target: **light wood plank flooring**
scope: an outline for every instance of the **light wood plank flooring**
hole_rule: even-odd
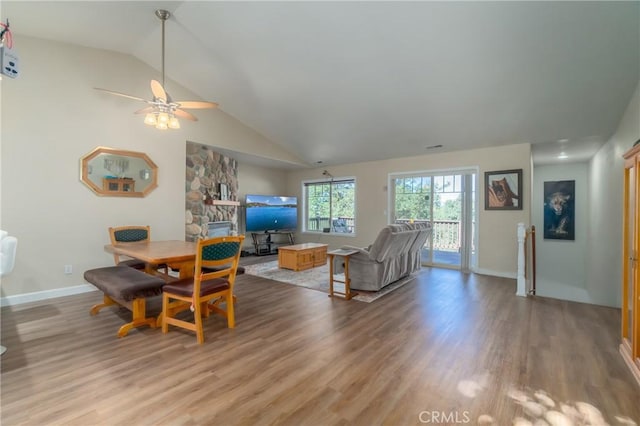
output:
[[[102,299],[98,292],[11,307],[2,308],[2,344],[10,349],[1,357],[1,425],[301,425],[403,425],[456,423],[510,425],[519,417],[533,422],[549,410],[564,411],[601,413],[594,424],[640,423],[640,390],[618,353],[620,310],[549,299],[515,297],[515,281],[427,268],[411,283],[370,304],[328,298],[325,293],[245,275],[237,281],[237,329],[228,330],[224,319],[214,316],[205,320],[205,344],[199,346],[193,333],[173,328],[164,336],[159,329],[141,328],[120,339],[115,334],[131,313],[117,308],[105,308],[95,318],[89,315],[90,307]]]

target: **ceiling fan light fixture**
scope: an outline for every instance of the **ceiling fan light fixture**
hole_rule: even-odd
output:
[[[151,113],[147,113],[145,116],[144,123],[151,126],[155,126],[157,122],[155,114]]]
[[[180,129],[180,125],[179,121],[175,116],[171,116],[168,122],[168,127],[171,129]]]
[[[168,129],[168,125],[167,123],[158,121],[155,127],[160,130],[164,130]]]
[[[169,120],[169,115],[165,112],[160,112],[157,117],[157,120],[159,123],[163,123],[168,124]]]
[[[171,112],[158,111],[154,111],[146,114],[144,119],[144,123],[150,126],[154,126],[156,128],[161,130],[172,129],[180,129],[180,124],[178,118]]]

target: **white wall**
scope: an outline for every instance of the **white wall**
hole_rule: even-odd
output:
[[[288,192],[302,197],[301,181],[322,178],[322,172],[325,168],[335,177],[354,176],[356,180],[356,236],[338,236],[314,233],[297,234],[297,242],[320,242],[329,244],[330,248],[337,248],[343,245],[366,246],[372,243],[380,231],[387,223],[388,195],[386,187],[389,173],[457,168],[479,166],[479,221],[478,272],[515,278],[517,267],[517,222],[530,223],[530,184],[531,168],[529,143],[506,146],[393,159],[381,161],[357,163],[333,167],[324,167],[311,170],[293,171],[289,173]],[[511,211],[484,211],[484,171],[507,170],[509,169],[523,169],[523,189],[524,209]]]
[[[220,110],[198,110],[198,123],[184,122],[182,130],[161,132],[143,125],[141,117],[131,113],[141,106],[134,101],[97,92],[92,87],[102,87],[143,97],[149,97],[149,80],[159,73],[130,56],[21,36],[20,43],[21,77],[0,81],[1,110],[0,227],[19,237],[18,255],[14,272],[3,280],[0,290],[3,297],[39,291],[73,287],[84,283],[82,270],[111,264],[112,258],[101,249],[108,242],[107,227],[121,224],[150,224],[154,239],[184,239],[184,211],[185,144],[187,140],[222,148],[300,164],[300,160]],[[318,179],[326,168],[335,176],[355,176],[358,182],[357,203],[358,232],[354,238],[311,234],[298,235],[298,241],[323,241],[335,247],[345,244],[364,246],[370,244],[386,221],[388,173],[479,166],[481,183],[485,171],[523,168],[524,200],[530,200],[532,181],[529,144],[517,145],[295,171],[279,171],[239,163],[240,196],[249,193],[284,193],[301,196],[300,182],[305,179]],[[621,156],[640,136],[640,97],[637,89],[617,133],[592,161],[589,174],[590,197],[589,220],[590,235],[585,287],[594,303],[619,306],[620,276]],[[144,152],[159,166],[159,187],[145,198],[98,197],[79,181],[79,159],[98,145]],[[526,202],[522,211],[483,211],[484,193],[479,191],[479,271],[489,274],[515,276],[516,254],[516,226],[518,222],[530,223],[530,203]],[[198,97],[168,80],[167,85],[174,99],[189,99]],[[73,264],[73,275],[63,275],[64,264]]]
[[[634,92],[615,133],[589,163],[570,164],[562,166],[535,167],[533,188],[534,204],[538,203],[540,207],[534,207],[532,214],[533,222],[538,230],[537,245],[537,295],[607,306],[621,307],[622,234],[623,182],[623,155],[640,137],[640,83]],[[545,180],[576,180],[576,242],[543,240],[542,185]]]
[[[536,227],[536,281],[537,295],[581,302],[593,303],[586,289],[586,276],[588,233],[589,198],[588,183],[588,163],[571,163],[560,165],[534,167],[532,222]],[[544,200],[544,182],[575,180],[575,241],[564,240],[544,239],[544,212],[543,208]]]
[[[195,110],[200,121],[196,123],[182,121],[182,130],[162,132],[142,124],[142,116],[133,114],[144,103],[99,92],[92,87],[102,87],[146,98],[150,96],[149,81],[159,73],[131,56],[21,36],[18,48],[21,64],[21,75],[16,79],[0,80],[2,103],[1,185],[0,227],[19,239],[15,271],[2,280],[1,293],[3,297],[34,292],[84,285],[82,274],[86,269],[112,264],[112,257],[102,250],[108,242],[107,228],[114,225],[149,224],[154,239],[184,239],[185,207],[185,149],[187,140],[295,163],[300,161],[277,145],[258,134],[221,110]],[[102,146],[144,152],[158,165],[158,188],[144,198],[98,197],[79,181],[79,159],[97,146]],[[166,86],[175,99],[198,99],[196,95],[168,81]],[[65,264],[73,265],[73,275],[63,274]]]
[[[588,247],[589,262],[586,266],[586,288],[594,303],[610,306],[621,307],[622,230],[623,190],[623,155],[640,137],[640,83],[635,91],[615,133],[594,157],[590,163],[590,177],[589,182],[590,198],[589,219],[590,235]]]

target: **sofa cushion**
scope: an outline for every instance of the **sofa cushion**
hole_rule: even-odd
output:
[[[369,254],[369,258],[378,262],[383,262],[386,258],[395,256],[406,251],[411,240],[415,239],[415,231],[408,230],[401,224],[391,224],[382,229],[374,242],[370,247]]]

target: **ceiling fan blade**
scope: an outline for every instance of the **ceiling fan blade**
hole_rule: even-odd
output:
[[[179,109],[175,109],[174,113],[177,117],[182,118],[193,121],[197,121],[198,120],[197,117],[196,117],[190,113]]]
[[[131,99],[140,101],[147,102],[145,99],[125,94],[106,89],[94,87],[95,90],[103,91],[104,92],[115,95],[128,98]]]
[[[155,107],[151,106],[140,109],[134,112],[134,114],[145,114],[154,112],[156,109]]]
[[[181,108],[191,109],[195,109],[214,108],[218,107],[218,104],[214,102],[202,101],[176,101],[177,105],[178,103]]]
[[[167,95],[164,89],[161,84],[157,81],[155,80],[151,80],[151,89],[153,94],[155,98],[163,100],[166,104],[167,100]]]

